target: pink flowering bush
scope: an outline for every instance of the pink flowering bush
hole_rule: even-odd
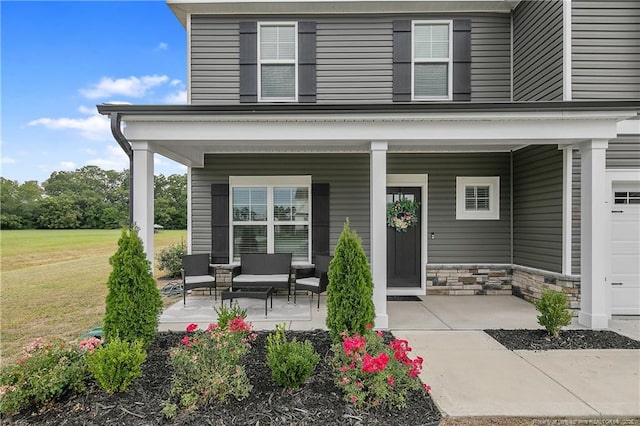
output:
[[[331,362],[334,369],[334,381],[344,392],[344,399],[359,408],[369,408],[384,404],[392,409],[400,409],[407,406],[406,397],[409,392],[422,389],[427,393],[431,390],[428,385],[422,384],[418,376],[422,369],[423,358],[419,357],[414,358],[408,357],[411,350],[406,340],[395,339],[390,344],[385,344],[381,332],[374,332],[369,325],[363,336],[356,334],[349,336],[343,333],[342,342],[335,344],[332,348],[334,355]]]
[[[83,354],[76,346],[59,340],[53,341],[39,338],[24,347],[22,355],[16,364],[5,367],[0,374],[0,413],[3,417],[14,415],[29,407],[37,407],[59,398],[69,391],[80,391],[84,389],[84,382],[87,375]]]
[[[170,362],[174,369],[170,391],[172,400],[166,403],[163,411],[167,417],[174,416],[178,408],[192,411],[205,406],[226,402],[231,397],[241,400],[247,397],[252,387],[243,366],[239,364],[241,359],[250,349],[257,336],[252,330],[252,323],[245,322],[243,317],[236,317],[227,321],[226,326],[222,327],[215,323],[210,324],[205,330],[199,329],[197,324],[190,324],[187,328],[188,334],[183,337],[179,346],[170,351]]]

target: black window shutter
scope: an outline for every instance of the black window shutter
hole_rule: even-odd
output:
[[[298,22],[298,102],[303,103],[316,103],[316,22]]]
[[[250,22],[239,22],[239,48],[240,88],[240,102],[253,103],[257,102],[257,22],[254,21]]]
[[[330,252],[330,238],[329,234],[330,218],[330,185],[326,183],[312,183],[312,261],[315,261],[315,257],[319,255],[324,255],[328,256]]]
[[[393,20],[393,102],[407,102],[411,100],[411,20]]]
[[[453,21],[453,101],[471,101],[471,21],[467,19],[457,19]]]
[[[221,263],[225,264],[230,261],[229,256],[229,184],[211,184],[211,204],[212,226],[212,238],[211,255],[212,263]]]

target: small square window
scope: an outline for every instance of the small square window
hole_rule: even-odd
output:
[[[500,200],[499,193],[499,177],[456,177],[456,219],[461,220],[498,220]]]

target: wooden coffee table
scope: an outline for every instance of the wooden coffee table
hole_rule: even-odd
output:
[[[238,298],[247,298],[260,299],[265,301],[265,319],[267,316],[267,299],[271,298],[270,299],[271,305],[271,310],[273,307],[273,287],[259,287],[255,288],[240,288],[223,290],[221,297],[221,306],[223,305],[225,300],[230,300],[230,306],[231,308],[233,299]]]

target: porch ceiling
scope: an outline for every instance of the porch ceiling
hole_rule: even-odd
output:
[[[370,141],[387,141],[390,152],[503,152],[534,144],[572,145],[590,139],[611,139],[617,136],[616,124],[620,121],[637,116],[640,103],[621,104],[618,110],[603,102],[601,108],[567,108],[567,103],[546,103],[537,108],[508,108],[503,105],[490,104],[484,110],[481,104],[470,110],[469,104],[459,108],[448,105],[437,109],[432,106],[419,108],[403,106],[380,109],[348,109],[278,107],[271,109],[261,105],[249,109],[196,106],[160,107],[102,105],[97,108],[104,114],[119,114],[126,123],[125,135],[134,148],[139,143],[147,144],[151,150],[188,166],[199,167],[204,166],[204,155],[208,153],[288,153],[369,152]]]

